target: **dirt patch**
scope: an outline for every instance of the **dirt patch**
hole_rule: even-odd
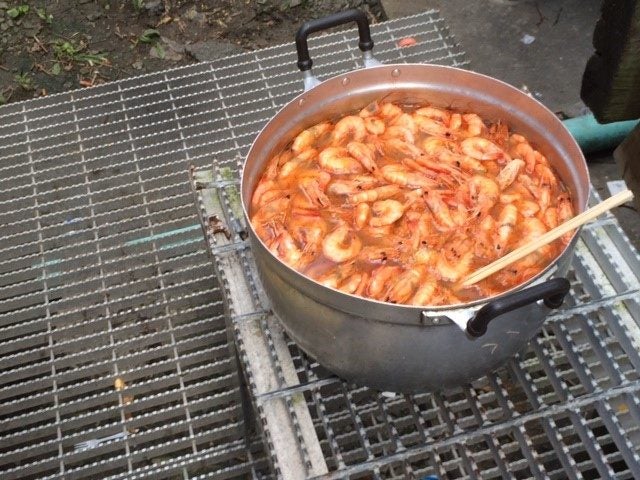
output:
[[[293,34],[304,21],[356,6],[365,11],[373,23],[385,17],[377,0],[205,0],[197,1],[143,0],[80,0],[24,1],[0,2],[0,104],[99,84],[140,74],[222,57],[235,53],[293,41]]]

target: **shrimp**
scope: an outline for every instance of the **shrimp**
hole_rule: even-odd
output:
[[[548,231],[547,227],[541,220],[536,217],[531,217],[523,219],[521,230],[522,235],[517,246],[521,246],[529,243],[540,237]],[[514,265],[516,267],[529,267],[540,266],[541,263],[551,255],[553,251],[553,247],[547,244],[542,246],[535,252],[525,257]]]
[[[419,130],[424,133],[435,136],[451,136],[451,130],[442,123],[438,121],[428,117],[419,115],[415,115],[414,120]]]
[[[466,155],[456,155],[452,154],[448,155],[440,155],[439,159],[448,163],[454,163],[460,166],[464,170],[471,173],[478,174],[483,174],[487,172],[487,169],[483,162]]]
[[[545,210],[542,219],[545,224],[549,229],[553,229],[559,225],[559,221],[558,210],[556,207],[550,207]]]
[[[480,222],[478,231],[475,235],[475,248],[474,250],[476,257],[492,260],[497,256],[493,240],[496,230],[496,221],[492,216],[488,215]]]
[[[393,223],[402,217],[404,211],[404,207],[399,201],[387,199],[389,200],[381,200],[374,202],[371,209],[372,213],[372,216],[369,221],[369,225],[373,227],[388,225]]]
[[[403,113],[402,109],[396,105],[392,103],[383,103],[380,107],[379,111],[379,115],[385,119],[392,120]]]
[[[538,177],[540,186],[557,187],[557,178],[549,167],[541,164],[537,164],[534,169],[534,174]]]
[[[340,290],[350,294],[353,294],[361,288],[366,287],[366,282],[368,279],[368,275],[365,273],[354,273],[345,280],[337,287]]]
[[[521,169],[525,164],[524,160],[518,159],[513,159],[506,164],[501,170],[496,179],[500,188],[500,190],[504,190],[508,187],[514,182],[518,175]]]
[[[391,126],[387,128],[382,136],[383,139],[399,139],[406,142],[410,144],[415,144],[415,134],[410,130],[405,127],[401,126]]]
[[[475,206],[473,211],[475,215],[480,214],[486,215],[492,207],[497,203],[500,194],[498,185],[492,180],[487,177],[480,175],[474,175],[467,183],[467,185],[471,201]]]
[[[435,270],[440,278],[445,281],[456,282],[459,280],[471,270],[471,267],[474,256],[474,252],[472,250],[466,251],[458,251],[458,248],[453,247],[445,251],[444,255],[439,256],[435,266]]]
[[[354,266],[353,263],[346,263],[338,266],[317,276],[316,280],[323,285],[330,288],[338,289],[340,284],[342,283],[352,275],[354,270]]]
[[[252,210],[254,211],[258,209],[270,200],[274,199],[273,194],[274,191],[277,198],[284,196],[285,192],[277,188],[276,182],[267,179],[264,176],[259,182],[252,196],[251,205]]]
[[[304,181],[299,184],[299,189],[307,199],[311,205],[318,207],[325,207],[329,206],[331,202],[327,196],[324,192],[319,181],[315,179],[309,179]]]
[[[560,223],[563,223],[570,219],[574,216],[573,208],[569,194],[564,192],[559,195],[557,199],[558,219]],[[569,232],[562,236],[561,239],[565,244],[568,244],[574,234],[575,230],[570,232]]]
[[[373,101],[365,107],[359,112],[359,116],[364,119],[372,117],[378,115],[380,112],[380,107],[377,101]]]
[[[366,203],[360,203],[356,205],[354,213],[354,224],[357,229],[362,229],[367,223],[369,219],[370,215],[370,206]]]
[[[462,133],[470,137],[478,137],[486,127],[482,119],[478,115],[474,114],[465,114],[461,116],[464,121],[465,128],[461,129]]]
[[[389,182],[401,186],[411,188],[424,188],[426,189],[438,187],[438,182],[426,176],[419,173],[413,172],[403,165],[394,164],[390,164],[380,168],[382,177]]]
[[[529,200],[520,200],[515,203],[518,210],[522,216],[527,217],[532,217],[540,210],[540,206],[536,202]]]
[[[290,219],[288,222],[287,228],[296,242],[304,248],[308,245],[319,245],[326,234],[328,229],[328,225],[322,218],[319,211],[312,211],[292,210]]]
[[[298,247],[289,232],[283,229],[272,242],[268,245],[270,250],[286,263],[296,268],[299,262],[302,257],[303,253]]]
[[[405,157],[416,158],[422,155],[424,155],[424,151],[418,147],[412,144],[396,138],[393,138],[386,141],[384,147],[388,155],[395,156],[399,155]]]
[[[368,296],[375,299],[381,299],[388,290],[391,284],[393,278],[395,278],[402,272],[402,268],[398,266],[391,266],[383,265],[372,271],[368,286],[366,290]]]
[[[328,132],[333,128],[330,122],[322,122],[311,127],[303,131],[295,137],[291,149],[295,154],[299,154],[308,149],[313,147],[315,142],[324,134]]]
[[[413,259],[416,264],[429,265],[433,263],[437,256],[437,253],[432,249],[425,247],[423,247],[418,249],[414,252]]]
[[[369,146],[363,143],[357,142],[351,142],[347,144],[347,150],[350,155],[361,163],[361,164],[367,171],[374,173],[378,171],[378,166],[375,161],[375,152],[371,150]]]
[[[345,116],[336,123],[332,135],[332,140],[335,145],[340,145],[346,140],[362,141],[365,137],[367,133],[366,127],[363,119],[358,116],[350,115],[352,116]]]
[[[367,246],[362,248],[357,258],[359,261],[371,264],[383,264],[389,261],[393,262],[397,262],[400,260],[401,254],[400,250],[394,247],[372,246]]]
[[[291,201],[290,196],[283,196],[285,197],[280,197],[262,205],[252,216],[252,223],[254,227],[258,224],[263,224],[275,220],[280,221],[284,219],[285,213],[287,210]]]
[[[302,152],[298,155],[294,157],[287,161],[282,165],[278,175],[278,180],[283,180],[288,178],[299,168],[313,159],[314,159],[317,154],[317,150],[311,148]]]
[[[533,196],[538,202],[541,210],[543,213],[550,204],[551,200],[551,186],[547,184],[538,185],[534,182],[532,178],[525,174],[520,174],[517,179],[518,183],[522,184]]]
[[[425,193],[425,199],[429,208],[432,212],[436,220],[436,225],[440,231],[441,227],[446,230],[455,228],[457,225],[453,218],[452,218],[448,207],[439,194],[435,191],[432,190]]]
[[[417,115],[435,120],[439,120],[443,124],[448,124],[452,114],[448,111],[433,107],[423,107],[418,109],[413,112]]]
[[[410,303],[413,305],[423,306],[424,305],[429,305],[431,301],[436,293],[438,287],[436,281],[432,279],[427,279],[426,281],[422,282],[415,293],[411,299]]]
[[[527,141],[523,139],[523,141],[516,144],[514,148],[512,148],[512,154],[514,157],[518,157],[524,160],[526,166],[525,171],[529,174],[533,173],[536,163],[536,157],[534,149],[531,147]],[[512,139],[515,137],[512,135]]]
[[[412,116],[406,113],[402,113],[402,114],[394,118],[391,123],[391,127],[399,127],[403,128],[415,135],[418,131],[417,126]]]
[[[396,281],[387,292],[385,296],[385,301],[392,303],[404,303],[411,298],[414,293],[419,286],[422,279],[425,273],[424,267],[420,266],[416,266],[416,267],[406,270],[399,275]]]
[[[509,159],[508,154],[499,147],[487,139],[480,137],[471,137],[464,139],[461,143],[461,149],[463,153],[477,160],[490,160],[505,161]]]
[[[369,175],[357,175],[348,180],[335,180],[329,184],[327,192],[334,195],[348,195],[356,193],[365,189],[373,188],[380,183],[378,179]]]
[[[263,179],[268,180],[273,180],[277,178],[280,167],[294,156],[293,152],[290,150],[286,150],[281,153],[273,157],[270,161],[263,175]]]
[[[433,161],[429,160],[426,156],[420,156],[415,159],[415,162],[425,168],[434,172],[448,175],[457,178],[461,177],[460,173],[460,169],[452,166],[445,163],[440,163]]]
[[[494,249],[502,255],[506,252],[506,248],[516,226],[518,217],[518,211],[515,205],[511,204],[507,204],[501,210],[498,217],[498,227],[497,238]]]
[[[384,122],[378,118],[374,117],[366,117],[364,120],[365,127],[368,132],[374,135],[382,135],[385,131],[386,127]]]
[[[322,168],[328,172],[340,175],[341,174],[357,174],[363,172],[363,168],[360,162],[350,156],[346,149],[339,147],[326,147],[319,155],[319,163]]]
[[[398,194],[402,190],[396,185],[385,185],[367,190],[363,190],[349,196],[349,202],[352,204],[358,204],[364,202],[373,202],[379,200],[385,200]]]
[[[345,224],[341,224],[326,236],[322,244],[322,250],[325,257],[337,263],[342,263],[355,257],[360,251],[362,247],[362,242],[355,233]]]

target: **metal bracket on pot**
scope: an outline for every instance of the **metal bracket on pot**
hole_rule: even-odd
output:
[[[359,40],[359,47],[363,54],[363,60],[365,68],[381,65],[381,62],[374,58],[372,52],[374,44],[371,38],[368,20],[365,13],[356,9],[352,9],[318,19],[305,22],[300,28],[296,34],[296,45],[298,60],[297,64],[303,75],[304,89],[306,91],[321,83],[313,74],[311,69],[313,62],[310,57],[308,47],[308,36],[313,33],[347,23],[356,22],[358,26]]]
[[[420,321],[422,325],[429,326],[435,326],[447,324],[451,322],[455,324],[463,330],[466,330],[468,321],[474,316],[480,307],[469,307],[471,308],[466,308],[447,310],[430,311],[422,310]]]

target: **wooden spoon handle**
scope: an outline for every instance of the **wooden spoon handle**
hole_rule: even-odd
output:
[[[633,199],[633,194],[630,190],[626,190],[610,197],[602,202],[565,222],[532,241],[514,250],[506,255],[479,269],[464,279],[460,284],[462,286],[469,286],[493,274],[514,262],[528,255],[565,234],[586,223],[592,220],[603,213],[613,208]]]

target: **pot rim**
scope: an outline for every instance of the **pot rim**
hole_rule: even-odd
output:
[[[420,306],[405,304],[397,304],[354,295],[321,284],[315,280],[299,272],[287,264],[271,252],[255,231],[251,223],[247,205],[250,199],[245,198],[243,186],[245,181],[246,159],[251,156],[258,140],[262,135],[265,128],[272,122],[286,109],[296,103],[300,104],[309,96],[321,88],[326,88],[333,83],[340,83],[345,76],[357,75],[366,72],[376,71],[385,72],[391,70],[393,76],[394,69],[411,68],[426,68],[430,70],[442,70],[488,81],[513,92],[517,95],[527,97],[527,101],[532,102],[548,112],[557,126],[566,134],[577,149],[582,160],[586,166],[586,161],[576,141],[555,114],[539,101],[511,85],[501,80],[482,73],[451,66],[425,63],[401,63],[399,64],[383,64],[344,72],[322,81],[313,87],[302,92],[284,105],[279,110],[264,126],[254,139],[241,168],[240,177],[240,192],[241,204],[246,223],[252,235],[269,256],[273,260],[285,268],[289,274],[294,276],[302,282],[311,282],[316,289],[340,296],[351,301],[363,302],[367,305],[398,309],[408,313],[419,315],[425,311],[444,314],[449,311],[477,309],[491,301],[504,298],[513,293],[533,284],[545,279],[552,274],[561,258],[569,251],[573,249],[577,237],[580,233],[581,227],[575,230],[570,240],[565,247],[546,267],[533,277],[515,286],[496,295],[463,303],[433,306]],[[588,202],[588,194],[584,200],[584,204],[578,205],[582,212],[586,209]],[[590,185],[589,172],[586,168],[586,183]]]

